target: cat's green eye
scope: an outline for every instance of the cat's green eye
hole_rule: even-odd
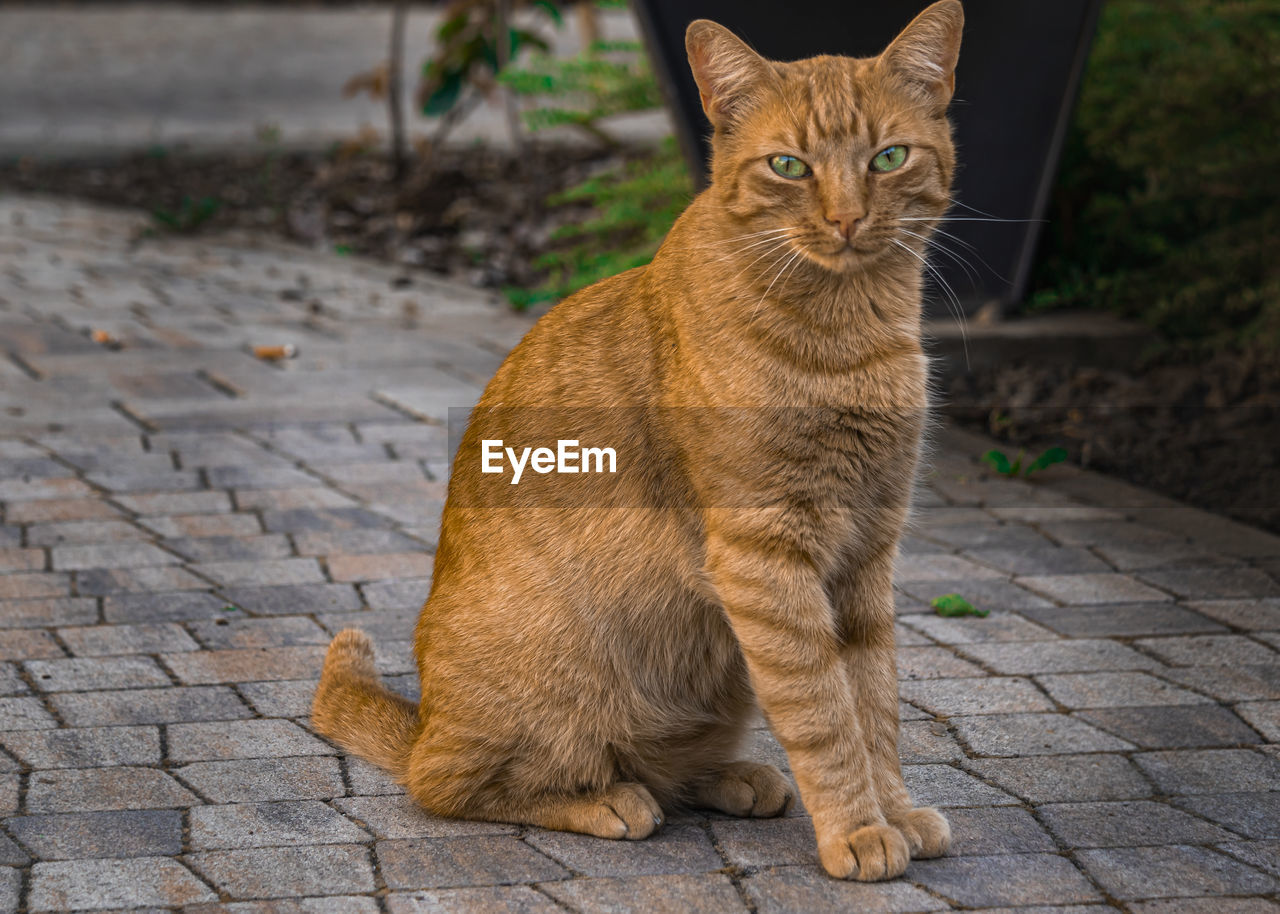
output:
[[[805,162],[793,156],[787,155],[774,155],[768,160],[771,167],[779,176],[795,179],[803,178],[811,175],[811,169]]]
[[[889,172],[897,169],[906,161],[908,149],[904,146],[892,146],[883,150],[874,157],[871,164],[872,170],[880,172]]]

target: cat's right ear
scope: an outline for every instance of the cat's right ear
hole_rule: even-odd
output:
[[[725,27],[706,19],[698,19],[689,25],[686,32],[686,47],[691,68],[700,92],[703,109],[716,129],[728,126],[754,96],[760,84],[769,78],[771,71],[768,62]]]

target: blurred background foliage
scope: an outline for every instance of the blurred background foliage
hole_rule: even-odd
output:
[[[535,288],[509,287],[504,291],[514,306],[520,308],[563,297],[599,280],[649,262],[677,217],[693,198],[693,187],[686,163],[673,137],[668,137],[655,149],[647,150],[549,197],[549,206],[587,206],[593,215],[561,226],[552,235],[553,246],[534,263],[548,278]],[[531,131],[568,126],[576,129],[604,148],[621,145],[605,124],[607,117],[659,108],[664,101],[641,42],[593,40],[582,53],[566,59],[543,53],[502,74],[501,83],[533,104],[523,115]],[[625,5],[614,0],[603,0],[594,4],[601,9]]]
[[[1073,306],[1110,309],[1148,324],[1184,354],[1207,354],[1224,346],[1257,345],[1280,352],[1280,3],[1272,0],[1110,0],[1105,4],[1064,157],[1033,282],[1032,308]]]

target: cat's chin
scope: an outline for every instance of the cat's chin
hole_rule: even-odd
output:
[[[809,249],[804,250],[808,260],[830,272],[842,274],[853,274],[863,271],[883,253],[881,249],[864,249],[845,244],[828,251]]]

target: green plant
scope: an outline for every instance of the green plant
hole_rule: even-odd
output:
[[[1280,91],[1280,7],[1272,0],[1111,0],[1105,5],[1054,196],[1031,299],[1032,307],[1103,306],[1152,325],[1178,348],[1194,352],[1253,342],[1280,350]]]
[[[990,449],[982,455],[981,460],[991,466],[997,474],[1012,477],[1022,476],[1028,477],[1055,464],[1063,462],[1068,459],[1068,452],[1062,447],[1053,447],[1044,451],[1032,461],[1024,466],[1023,462],[1026,455],[1024,450],[1020,450],[1012,462],[1002,450]]]
[[[445,8],[435,34],[436,50],[422,62],[415,99],[422,115],[437,119],[437,127],[426,149],[437,147],[480,99],[491,94],[498,87],[497,76],[508,67],[523,46],[547,50],[549,45],[545,37],[533,28],[512,25],[515,8],[523,6],[543,11],[557,27],[563,19],[556,0],[453,0]],[[394,180],[402,178],[407,167],[407,145],[401,101],[401,75],[407,0],[398,0],[393,4],[388,59],[371,70],[354,75],[346,82],[342,93],[348,97],[364,92],[388,103]],[[509,95],[507,109],[514,144],[519,145],[519,122]]]
[[[617,114],[661,107],[663,100],[658,85],[650,69],[641,44],[630,41],[595,41],[582,53],[573,58],[563,59],[544,54],[533,57],[523,68],[506,71],[500,81],[519,96],[547,99],[538,107],[524,113],[525,122],[533,131],[562,126],[574,127],[605,145],[616,146],[618,140],[601,125],[601,120]]]
[[[562,297],[597,281],[649,262],[677,217],[693,196],[693,187],[686,165],[674,138],[668,137],[653,150],[548,198],[549,206],[589,206],[594,216],[558,229],[552,237],[560,246],[539,258],[535,265],[548,271],[548,280],[535,289],[507,288],[506,295],[517,309]],[[641,44],[633,41],[595,41],[580,55],[566,60],[537,54],[524,67],[507,71],[500,79],[518,95],[541,102],[524,116],[533,131],[568,125],[613,148],[620,145],[603,122],[610,116],[660,107],[662,96]],[[618,5],[599,2],[599,8]]]
[[[446,9],[436,33],[437,52],[423,62],[417,97],[422,114],[442,118],[436,141],[482,96],[492,91],[500,74],[525,46],[545,51],[550,47],[547,38],[532,29],[510,25],[510,15],[516,3],[511,0],[453,0]],[[534,0],[524,5],[541,10],[558,26],[563,21],[558,4],[549,0]]]
[[[213,197],[203,197],[196,199],[184,195],[176,211],[161,207],[154,208],[151,213],[156,228],[175,233],[193,233],[216,215],[221,206],[221,201]]]
[[[961,617],[971,615],[981,617],[989,616],[989,610],[977,608],[962,596],[956,593],[950,593],[935,598],[929,602],[937,614],[944,617]]]
[[[673,138],[667,137],[656,151],[593,177],[549,199],[550,205],[588,204],[596,211],[593,217],[559,228],[552,237],[566,246],[540,256],[536,265],[549,271],[549,278],[543,285],[531,290],[510,288],[504,291],[517,309],[562,297],[601,279],[650,262],[672,224],[692,197],[692,186],[687,167]]]

